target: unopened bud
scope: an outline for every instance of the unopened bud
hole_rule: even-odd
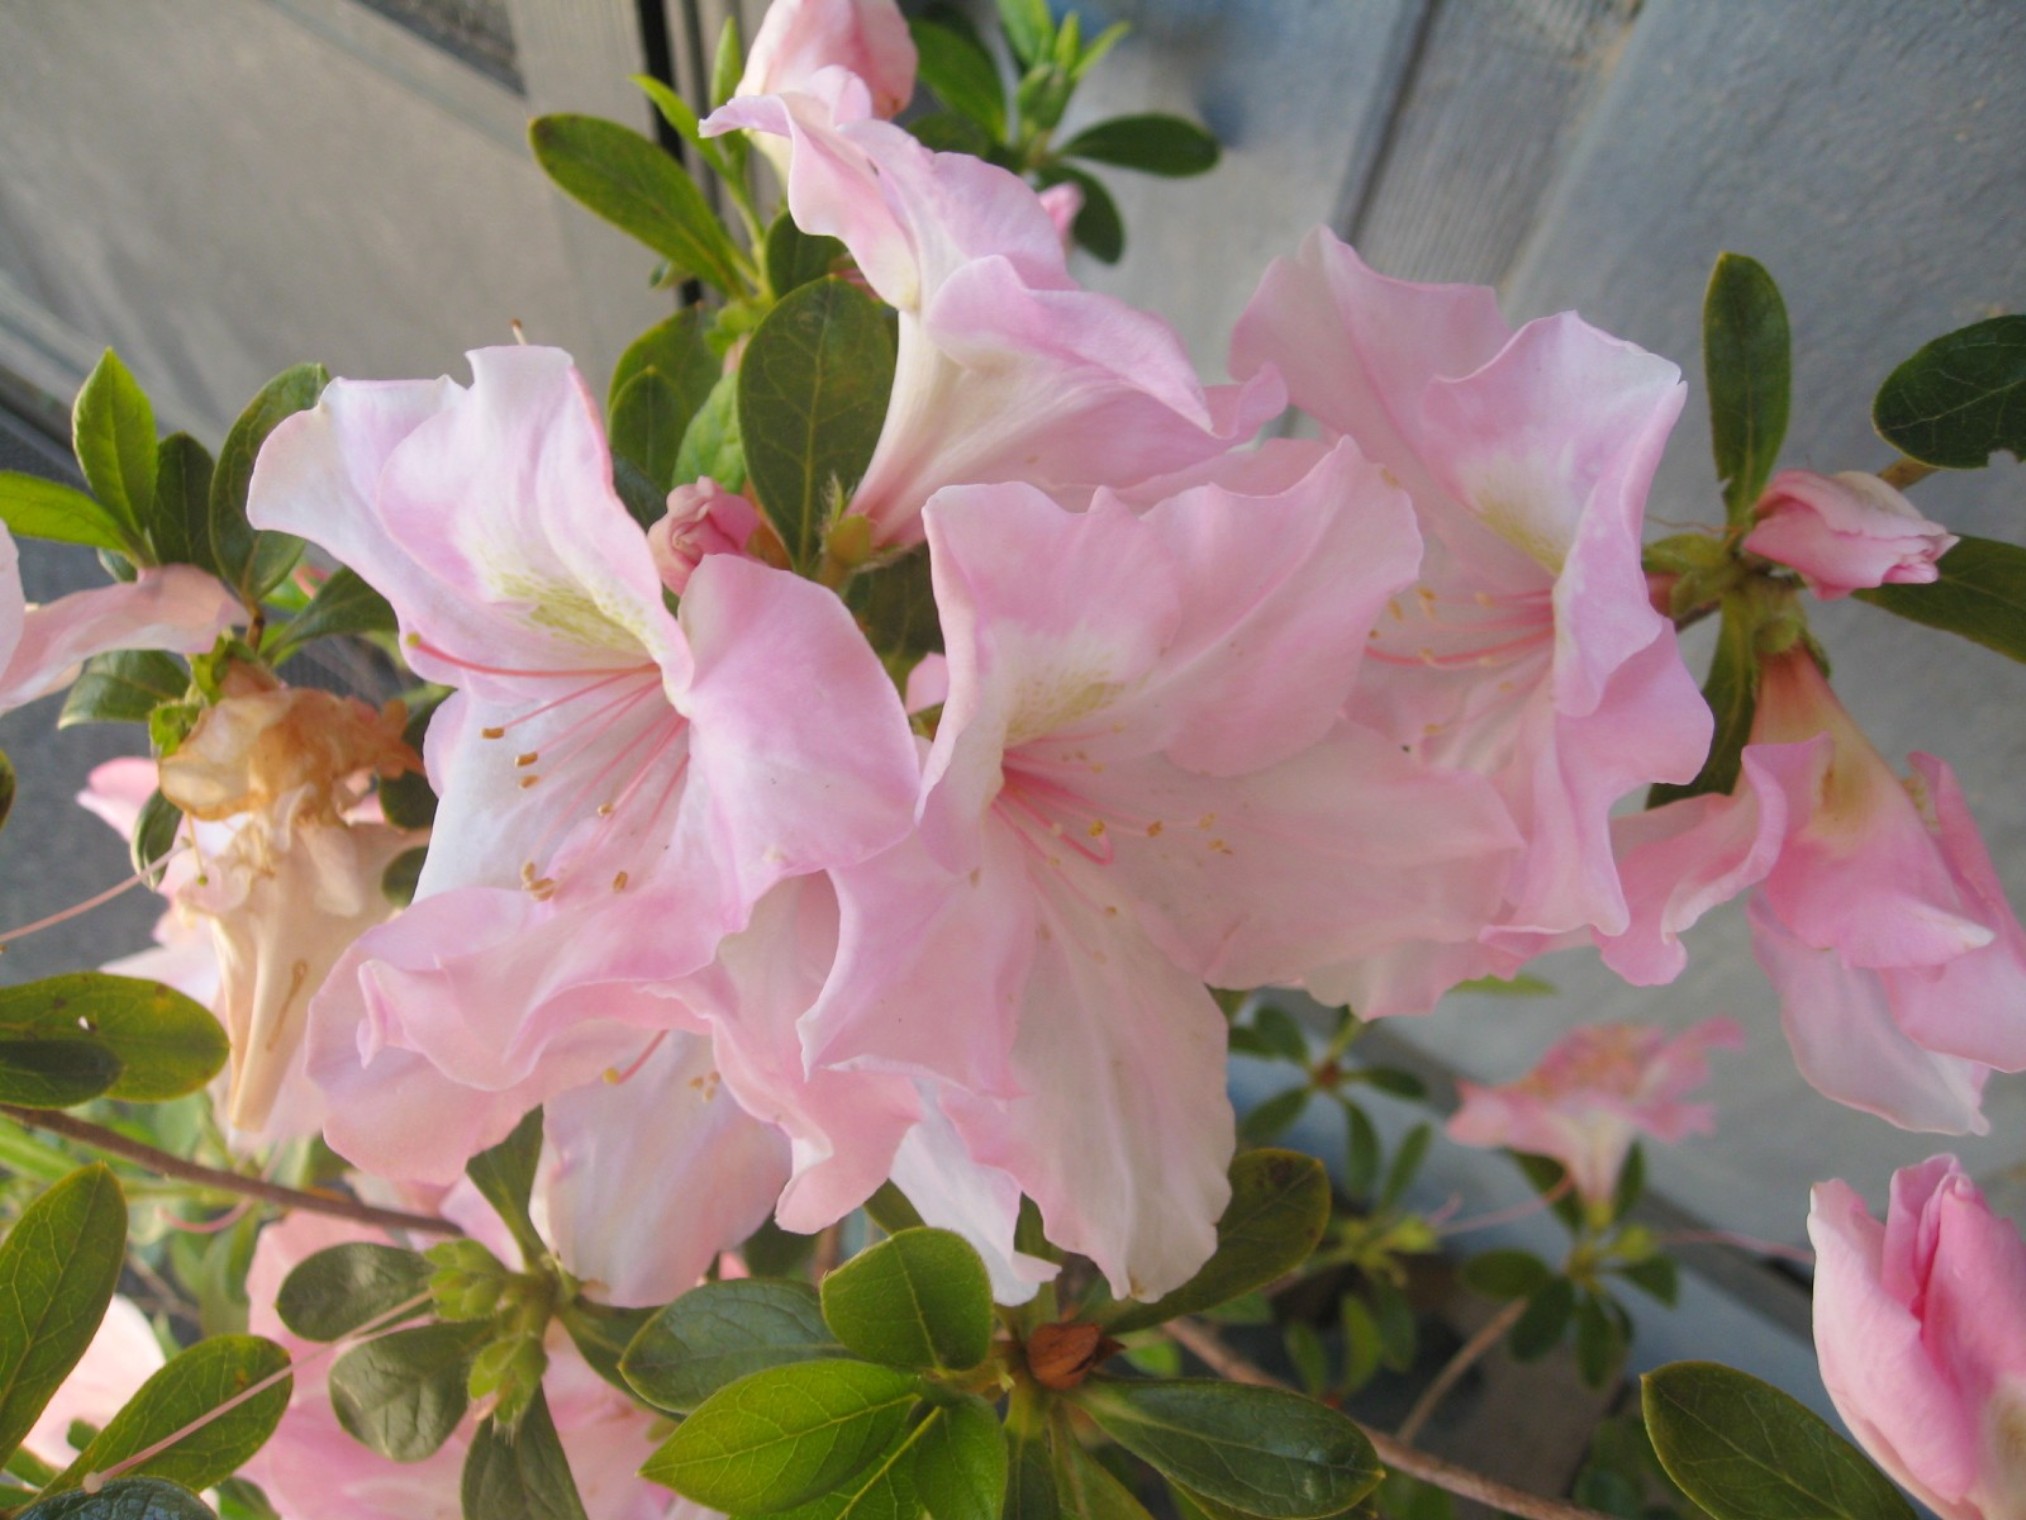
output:
[[[1101,1327],[1090,1323],[1072,1322],[1044,1324],[1034,1331],[1026,1343],[1026,1355],[1029,1373],[1043,1386],[1059,1392],[1077,1388],[1097,1365],[1121,1348],[1120,1344],[1105,1335]]]

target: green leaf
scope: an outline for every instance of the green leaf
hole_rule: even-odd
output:
[[[4,827],[5,823],[10,815],[18,793],[18,780],[16,771],[11,760],[4,752],[0,752],[0,827]]]
[[[1703,694],[1715,718],[1715,730],[1708,756],[1699,774],[1686,786],[1655,784],[1648,791],[1647,807],[1654,808],[1676,800],[1712,792],[1727,794],[1736,788],[1741,770],[1742,756],[1755,716],[1760,672],[1751,606],[1744,597],[1725,597],[1717,644]]]
[[[631,81],[647,95],[662,117],[700,158],[720,175],[730,177],[732,170],[727,158],[725,140],[708,138],[702,134],[697,113],[685,99],[664,82],[649,75],[631,75]]]
[[[1385,1278],[1375,1277],[1368,1282],[1373,1318],[1380,1337],[1381,1361],[1391,1370],[1404,1372],[1412,1366],[1416,1356],[1418,1337],[1417,1317],[1411,1304],[1401,1289]]]
[[[917,1377],[897,1369],[849,1360],[825,1360],[763,1370],[719,1390],[694,1411],[641,1467],[642,1475],[708,1507],[737,1515],[771,1513],[796,1507],[843,1484],[893,1445],[921,1391]]]
[[[433,823],[438,800],[425,773],[413,770],[397,777],[383,778],[378,782],[377,793],[386,821],[397,828],[411,830],[427,828]],[[423,752],[427,732],[435,709],[449,692],[442,688],[423,688],[423,697],[409,699],[409,716],[403,728],[403,741],[418,754]]]
[[[1208,1380],[1087,1381],[1072,1399],[1107,1435],[1176,1483],[1266,1520],[1313,1520],[1345,1511],[1377,1485],[1382,1473],[1369,1441],[1348,1417],[1285,1390]]]
[[[1679,1362],[1664,1367],[1642,1378],[1642,1406],[1656,1452],[1666,1471],[1691,1499],[1718,1520],[1912,1520],[1914,1510],[1885,1476],[1820,1418],[1786,1394],[1740,1372],[1709,1362]]]
[[[1284,1010],[1272,1004],[1263,1004],[1255,1010],[1252,1026],[1263,1040],[1268,1050],[1282,1060],[1305,1067],[1309,1058],[1308,1042],[1298,1022]]]
[[[847,251],[837,238],[804,233],[784,210],[774,220],[766,233],[764,253],[769,285],[778,299],[805,285],[832,275]]]
[[[970,118],[947,109],[911,118],[905,123],[906,130],[924,146],[936,152],[961,152],[989,160],[994,148],[994,141],[984,128]]]
[[[1585,1292],[1578,1302],[1575,1317],[1575,1347],[1578,1372],[1586,1386],[1599,1389],[1606,1383],[1622,1359],[1625,1349],[1625,1338],[1597,1295]]]
[[[329,1385],[333,1407],[341,1426],[373,1451],[394,1461],[419,1461],[438,1450],[464,1417],[469,1403],[467,1380],[471,1361],[491,1331],[488,1325],[432,1323],[379,1336],[346,1352],[331,1365]]]
[[[1644,1191],[1646,1175],[1645,1158],[1642,1146],[1635,1141],[1628,1152],[1615,1183],[1611,1208],[1611,1220],[1623,1220],[1637,1204]]]
[[[461,1507],[466,1520],[586,1520],[586,1513],[544,1395],[539,1389],[511,1437],[501,1432],[492,1418],[483,1422],[475,1434],[461,1477]]]
[[[1030,1430],[1025,1419],[1017,1424],[1011,1417],[1002,1429],[1007,1452],[1007,1478],[1001,1514],[1004,1520],[1060,1520],[1062,1510],[1046,1426],[1038,1425]],[[1016,1391],[1011,1407],[1021,1411],[1022,1396]]]
[[[744,71],[745,58],[737,12],[728,13],[719,34],[713,55],[711,87],[712,108],[721,106],[732,98]]]
[[[529,125],[530,143],[538,163],[556,185],[588,209],[679,266],[734,297],[747,290],[738,251],[691,176],[669,154],[642,135],[615,122],[584,115],[560,114],[537,117]]]
[[[128,1470],[134,1475],[158,1478],[194,1490],[206,1489],[234,1472],[266,1443],[287,1408],[293,1382],[288,1374],[207,1421],[220,1407],[276,1374],[285,1374],[291,1362],[282,1347],[254,1335],[213,1336],[182,1352],[153,1374],[50,1486],[50,1492],[77,1487],[87,1475],[123,1463],[181,1431],[178,1439]]]
[[[1347,1139],[1345,1186],[1348,1193],[1355,1198],[1369,1198],[1376,1187],[1383,1154],[1381,1141],[1369,1117],[1360,1106],[1346,1098],[1341,1100],[1346,1119]]]
[[[82,384],[73,407],[73,439],[76,456],[87,484],[102,506],[124,527],[128,542],[138,548],[146,544],[142,526],[150,520],[156,487],[157,447],[155,418],[148,397],[113,350],[108,348]]]
[[[1007,1487],[1007,1454],[999,1420],[990,1405],[976,1396],[965,1396],[958,1401],[936,1407],[919,1428],[912,1481],[923,1506],[937,1520],[1000,1520]]]
[[[1384,1347],[1376,1320],[1365,1303],[1354,1295],[1345,1295],[1339,1303],[1339,1320],[1344,1342],[1344,1364],[1342,1382],[1346,1394],[1359,1392],[1377,1374],[1383,1359]]]
[[[1470,1258],[1464,1263],[1460,1274],[1464,1283],[1473,1290],[1488,1297],[1501,1300],[1530,1297],[1546,1286],[1556,1274],[1537,1257],[1525,1250],[1491,1250]]]
[[[1657,1256],[1621,1267],[1617,1270],[1626,1280],[1666,1306],[1672,1307],[1676,1302],[1679,1290],[1679,1270],[1676,1262],[1669,1257]]]
[[[538,1107],[526,1113],[506,1139],[470,1159],[466,1168],[467,1175],[506,1225],[528,1263],[540,1262],[549,1250],[530,1218],[530,1204],[543,1141],[543,1115]]]
[[[1058,150],[1063,156],[1081,158],[1163,176],[1184,177],[1202,174],[1215,167],[1221,155],[1217,139],[1197,123],[1172,115],[1152,113],[1111,118],[1084,129]]]
[[[189,997],[153,981],[95,972],[67,974],[0,990],[0,1036],[43,1038],[81,1034],[110,1049],[121,1063],[121,1074],[107,1096],[131,1102],[160,1102],[196,1091],[220,1071],[229,1053],[229,1040],[213,1015]]]
[[[1873,421],[1879,433],[1906,456],[1943,469],[1983,468],[1995,451],[2009,452],[2017,459],[2026,459],[2026,315],[2006,315],[1974,324],[1931,341],[1893,371],[1874,400]]]
[[[1397,1204],[1417,1174],[1432,1141],[1432,1127],[1424,1122],[1415,1125],[1402,1140],[1375,1201],[1375,1210],[1385,1211]]]
[[[878,651],[902,679],[925,654],[943,652],[943,635],[933,589],[929,555],[917,551],[879,569],[855,576],[846,589],[846,600]]]
[[[427,1292],[433,1267],[419,1253],[376,1242],[364,1241],[341,1244],[314,1253],[294,1268],[283,1282],[276,1299],[276,1311],[286,1328],[309,1341],[328,1342],[338,1340]]]
[[[1080,1520],[1150,1520],[1149,1513],[1134,1494],[1067,1430],[1060,1430],[1052,1442],[1057,1492],[1062,1511]]]
[[[1555,996],[1557,990],[1553,984],[1539,977],[1528,974],[1522,974],[1509,978],[1490,976],[1472,979],[1456,984],[1450,991],[1484,995],[1530,997]]]
[[[182,812],[166,800],[158,790],[151,794],[140,810],[130,845],[130,858],[136,871],[144,876],[151,887],[159,883],[163,860],[176,846],[183,822]]]
[[[71,1490],[41,1501],[21,1512],[18,1520],[214,1520],[212,1512],[189,1490],[161,1479],[124,1477],[108,1483],[96,1495]]]
[[[48,1189],[25,1210],[0,1247],[0,1452],[13,1452],[92,1341],[117,1284],[124,1260],[127,1219],[125,1199],[111,1171],[101,1163],[78,1169]]]
[[[1056,29],[1046,0],[997,0],[998,15],[1010,47],[1021,64],[1030,66],[1049,56],[1053,50]]]
[[[729,492],[742,492],[746,487],[748,476],[738,408],[740,381],[738,373],[723,375],[695,415],[685,433],[678,452],[673,481],[679,486],[708,476]]]
[[[1069,165],[1056,164],[1039,175],[1045,186],[1073,181],[1082,192],[1083,202],[1072,224],[1072,235],[1075,242],[1103,263],[1116,264],[1124,254],[1125,242],[1123,219],[1110,193],[1095,176]]]
[[[894,371],[894,349],[880,305],[856,287],[836,278],[807,284],[784,298],[767,316],[751,339],[738,374],[738,418],[752,487],[798,567],[812,567],[833,509],[846,501],[870,462],[884,422]]]
[[[1560,1343],[1575,1311],[1575,1290],[1567,1278],[1558,1276],[1528,1296],[1527,1306],[1507,1339],[1512,1356],[1523,1362],[1538,1360]]]
[[[1311,1087],[1303,1085],[1276,1094],[1264,1100],[1246,1114],[1239,1126],[1239,1137],[1248,1142],[1257,1143],[1275,1139],[1300,1118],[1315,1090]]]
[[[694,412],[686,412],[679,389],[652,366],[633,374],[613,402],[610,420],[610,443],[614,452],[637,465],[648,478],[664,491],[673,481],[679,448]]]
[[[1105,1318],[1107,1330],[1120,1335],[1208,1309],[1275,1280],[1304,1262],[1320,1239],[1330,1214],[1328,1173],[1317,1159],[1286,1150],[1261,1149],[1240,1153],[1231,1166],[1232,1197],[1217,1225],[1217,1248],[1192,1280],[1151,1304],[1125,1302]]]
[[[1773,468],[1788,422],[1791,381],[1791,344],[1786,310],[1778,287],[1764,267],[1748,257],[1726,251],[1716,261],[1706,293],[1703,316],[1704,369],[1709,396],[1715,465],[1732,525],[1747,522]]]
[[[937,1228],[906,1229],[860,1253],[824,1279],[820,1288],[823,1317],[847,1349],[872,1360],[898,1366],[949,1372],[974,1368],[989,1354],[993,1325],[991,1286],[986,1267],[975,1249],[959,1235]]]
[[[392,605],[353,570],[342,566],[325,579],[304,611],[277,632],[265,654],[278,666],[310,643],[323,638],[394,632],[399,624]]]
[[[191,682],[186,667],[172,655],[157,650],[117,650],[89,657],[69,692],[56,723],[59,729],[90,722],[147,722],[156,705],[183,700]]]
[[[84,545],[121,554],[131,552],[129,543],[120,520],[91,497],[66,485],[14,471],[0,471],[0,518],[15,535]]]
[[[2019,661],[2026,661],[2026,548],[2000,541],[1965,536],[1938,561],[1938,581],[1924,585],[1892,585],[1855,592],[1858,598],[1909,620],[1959,635]]]
[[[154,498],[147,525],[159,563],[184,563],[207,569],[215,568],[216,558],[211,539],[210,502],[215,463],[207,448],[184,432],[177,432],[162,440],[157,449],[157,468]]]
[[[1564,1165],[1552,1158],[1514,1151],[1512,1157],[1531,1186],[1550,1206],[1555,1215],[1573,1232],[1582,1228],[1584,1212],[1582,1202],[1575,1194]]]
[[[708,314],[700,307],[688,307],[645,331],[628,346],[615,368],[608,396],[613,404],[627,383],[636,375],[652,367],[675,388],[685,411],[685,423],[703,404],[722,375],[722,363],[707,341]]]
[[[953,111],[978,124],[995,142],[1006,135],[1005,91],[996,62],[978,39],[934,20],[920,19],[910,22],[910,30],[918,52],[918,81]]]
[[[240,415],[226,436],[211,483],[207,524],[213,569],[249,603],[262,596],[286,575],[302,551],[301,541],[288,534],[270,530],[255,531],[247,519],[248,489],[258,453],[273,429],[288,417],[315,406],[330,377],[321,364],[302,364],[288,369],[268,382]]]
[[[890,1179],[881,1185],[861,1206],[874,1223],[887,1235],[896,1235],[906,1230],[924,1227],[924,1222],[914,1205]]]
[[[0,1038],[0,1101],[25,1107],[55,1109],[72,1107],[104,1093],[119,1079],[121,1064],[111,1050],[87,1038],[13,1039]]]
[[[610,1385],[632,1397],[633,1389],[620,1370],[621,1358],[631,1343],[654,1317],[656,1311],[646,1308],[619,1308],[599,1304],[580,1297],[565,1305],[557,1314],[575,1346],[595,1372]]]
[[[650,1318],[619,1360],[621,1373],[639,1396],[660,1409],[689,1412],[723,1388],[757,1371],[846,1354],[823,1320],[817,1292],[803,1283],[754,1278],[702,1285],[685,1294]]]

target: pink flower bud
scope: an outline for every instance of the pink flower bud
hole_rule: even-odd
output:
[[[1074,224],[1084,205],[1085,197],[1082,188],[1073,181],[1066,181],[1039,191],[1038,198],[1067,250],[1071,244]]]
[[[871,95],[874,114],[889,119],[906,106],[913,93],[918,56],[905,20],[894,0],[774,0],[755,38],[736,92],[737,97],[770,95],[802,89],[811,77],[825,67],[841,66],[864,81]]]
[[[647,532],[654,565],[664,585],[680,596],[697,564],[708,554],[743,552],[760,519],[757,508],[745,497],[728,492],[707,476],[692,484],[679,486],[669,494],[667,515]]]
[[[1775,475],[1757,507],[1759,522],[1745,541],[1745,549],[1798,570],[1816,594],[1824,600],[1840,598],[1855,590],[1890,584],[1930,584],[1937,579],[1936,561],[1959,541],[1954,535],[1924,518],[1902,493],[1875,475],[1852,471],[1830,476],[1790,469]]]
[[[1808,1229],[1818,1257],[1814,1287],[1814,1332],[1822,1377],[1835,1406],[1865,1450],[1893,1477],[1946,1520],[1997,1520],[2026,1512],[2026,1245],[2013,1225],[1994,1216],[1954,1156],[1942,1155],[1895,1173],[1884,1225],[1873,1221],[1862,1199],[1841,1180],[1814,1188]]]

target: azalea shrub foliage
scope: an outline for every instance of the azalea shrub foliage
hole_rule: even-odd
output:
[[[1635,986],[1679,976],[1688,926],[1740,896],[1799,1071],[1820,1093],[1913,1131],[1982,1132],[1985,1079],[2026,1066],[2026,942],[1946,761],[1882,757],[1837,700],[1809,605],[1846,596],[2026,660],[2026,551],[1930,522],[1902,488],[2025,449],[2026,318],[2000,317],[1937,339],[1884,380],[1874,421],[1900,457],[1881,474],[1781,469],[1791,338],[1768,272],[1726,254],[1707,291],[1704,362],[1717,457],[1710,523],[1648,542],[1644,497],[1687,392],[1679,369],[1566,313],[1511,328],[1488,290],[1389,279],[1324,231],[1270,265],[1231,339],[1232,382],[1205,386],[1163,321],[1076,283],[1070,248],[1116,258],[1125,233],[1095,166],[1187,176],[1218,157],[1201,126],[1135,115],[1056,138],[1075,86],[1111,45],[1035,0],[1003,0],[993,42],[952,11],[906,21],[890,0],[778,0],[749,51],[727,30],[707,111],[642,80],[683,151],[587,116],[535,120],[532,150],[559,188],[657,253],[673,311],[628,349],[601,397],[564,352],[522,342],[471,353],[469,382],[277,376],[213,452],[157,427],[145,392],[110,352],[76,398],[75,452],[87,489],[0,476],[0,702],[67,692],[59,721],[137,724],[148,754],[97,769],[82,803],[131,842],[136,882],[164,899],[152,949],[0,993],[0,1141],[13,1224],[0,1248],[0,1505],[28,1520],[789,1516],[804,1520],[1440,1517],[1451,1489],[1534,1514],[1576,1512],[1423,1459],[1412,1442],[1446,1387],[1495,1341],[1607,1385],[1624,1363],[1637,1298],[1673,1303],[1678,1270],[1638,1210],[1644,1152],[1713,1127],[1695,1091],[1738,1027],[1579,1026],[1523,1076],[1386,1141],[1367,1097],[1425,1095],[1358,1044],[1371,1020],[1425,1013],[1456,986],[1523,988],[1534,957],[1584,945]],[[2026,1489],[2026,1248],[1946,1154],[1897,1175],[1883,1224],[1841,1180],[1815,1190],[1816,1334],[1824,1378],[1862,1453],[1788,1396],[1714,1363],[1650,1373],[1639,1412],[1600,1431],[1573,1500],[1616,1515],[1908,1517],[1907,1492],[1951,1520],[2017,1515]],[[1566,1253],[1449,1252],[1491,1316],[1392,1436],[1351,1418],[1368,1384],[1417,1364],[1414,1274],[1451,1232],[1409,1200],[1435,1140],[1508,1150],[1567,1233]],[[373,644],[407,693],[379,707],[299,680],[301,652],[335,637]],[[95,547],[111,584],[27,607],[14,535]],[[1311,1107],[1340,1110],[1348,1145],[1338,1169],[1271,1143]],[[1240,1123],[1226,1094],[1231,1051],[1285,1075]],[[1699,690],[1676,634],[1709,618],[1716,652]],[[1219,1337],[1271,1326],[1263,1370]]]

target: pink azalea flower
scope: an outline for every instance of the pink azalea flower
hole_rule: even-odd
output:
[[[585,384],[559,351],[516,347],[473,354],[474,383],[333,384],[316,409],[285,422],[262,452],[251,490],[251,516],[319,541],[387,595],[402,619],[404,648],[419,674],[462,687],[433,718],[426,760],[442,805],[414,907],[355,945],[313,1005],[312,1073],[332,1100],[327,1136],[342,1153],[378,1174],[449,1182],[469,1155],[503,1137],[528,1107],[633,1060],[647,1031],[671,1028],[667,1002],[642,989],[701,968],[775,882],[874,854],[905,832],[918,769],[900,702],[879,663],[834,593],[732,554],[706,554],[688,576],[678,615],[668,612],[651,548],[612,490],[610,454]]]
[[[1744,542],[1744,549],[1797,569],[1817,596],[1830,601],[1853,591],[1890,584],[1930,584],[1938,578],[1937,562],[1959,539],[1924,517],[1902,493],[1872,473],[1848,472],[1827,476],[1804,470],[1785,470],[1774,476],[1756,508],[1758,522]]]
[[[4,524],[0,524],[0,713],[67,686],[86,657],[116,649],[161,649],[190,654],[209,650],[220,634],[244,616],[244,609],[213,576],[180,564],[143,570],[134,582],[72,593],[44,606],[30,607],[25,600],[19,569],[19,552]]]
[[[1018,480],[1073,497],[1101,485],[1124,486],[1215,455],[1248,438],[1283,407],[1275,377],[1204,391],[1176,334],[1165,323],[1109,297],[1079,289],[1067,273],[1061,232],[1034,192],[1018,177],[966,154],[931,153],[902,129],[873,118],[863,85],[839,69],[818,76],[802,91],[734,101],[712,116],[706,130],[755,129],[792,143],[787,199],[799,227],[843,240],[875,293],[900,313],[895,385],[878,447],[851,508],[870,519],[878,546],[919,543],[922,507],[941,485]]]
[[[1454,896],[1447,862],[1510,847],[1503,809],[1473,778],[1430,783],[1385,742],[1340,720],[1374,616],[1413,573],[1418,545],[1402,497],[1345,444],[1284,492],[1252,497],[1205,485],[1136,513],[1105,492],[1078,514],[1021,485],[946,489],[925,513],[936,594],[948,642],[947,694],[925,772],[922,835],[864,866],[835,871],[842,911],[836,970],[800,1028],[809,1068],[889,1072],[921,1081],[941,1113],[923,1112],[924,1164],[960,1146],[971,1171],[913,1184],[988,1215],[1034,1197],[1055,1242],[1098,1260],[1120,1294],[1155,1295],[1186,1279],[1210,1251],[1234,1135],[1224,1087],[1223,1021],[1201,984],[1249,987],[1409,934],[1447,931],[1491,905]]]
[[[476,1421],[469,1417],[438,1451],[416,1463],[397,1463],[381,1457],[350,1436],[338,1423],[328,1388],[329,1348],[302,1341],[283,1327],[273,1307],[281,1285],[291,1269],[316,1251],[347,1242],[382,1238],[364,1226],[299,1212],[260,1232],[249,1274],[250,1330],[280,1343],[297,1362],[290,1404],[272,1438],[243,1469],[288,1520],[462,1520],[461,1473]],[[557,1326],[545,1345],[551,1361],[543,1389],[589,1520],[700,1520],[707,1514],[635,1475],[655,1444],[656,1418],[597,1377]]]
[[[873,113],[889,119],[907,105],[913,94],[918,55],[905,19],[894,0],[773,0],[753,41],[735,96],[765,96],[800,90],[822,69],[838,65],[859,78],[869,91]]]
[[[1578,1196],[1592,1204],[1609,1204],[1629,1150],[1641,1133],[1671,1144],[1693,1135],[1714,1132],[1714,1107],[1683,1100],[1708,1079],[1708,1052],[1743,1047],[1744,1033],[1734,1021],[1715,1017],[1674,1036],[1657,1027],[1620,1022],[1578,1026],[1554,1044],[1526,1077],[1497,1087],[1461,1082],[1462,1105],[1446,1125],[1450,1137],[1464,1144],[1544,1155],[1562,1163]]]
[[[78,1420],[101,1429],[166,1361],[163,1349],[146,1316],[130,1299],[117,1295],[112,1298],[87,1350],[43,1409],[21,1444],[26,1451],[60,1471],[78,1454],[69,1437],[70,1427]]]
[[[1808,1228],[1815,1249],[1814,1334],[1822,1377],[1836,1408],[1868,1455],[1944,1520],[2002,1520],[2026,1512],[2026,1247],[2014,1225],[1994,1216],[1954,1156],[1940,1155],[1894,1174],[1885,1222],[1873,1221],[1862,1199],[1841,1180],[1815,1186]]]
[[[1458,979],[1515,970],[1543,937],[1587,927],[1621,933],[1630,915],[1611,846],[1610,811],[1618,800],[1656,781],[1687,781],[1707,751],[1712,719],[1679,655],[1672,625],[1650,606],[1639,546],[1644,497],[1685,392],[1675,367],[1563,314],[1510,330],[1488,288],[1414,284],[1382,278],[1321,230],[1292,258],[1273,265],[1233,336],[1233,366],[1242,375],[1278,366],[1294,399],[1331,433],[1347,435],[1406,486],[1429,545],[1418,586],[1392,600],[1350,711],[1429,765],[1480,775],[1494,784],[1525,840],[1490,928],[1332,969],[1310,982],[1325,999],[1350,999],[1367,1016],[1422,1010]]]

